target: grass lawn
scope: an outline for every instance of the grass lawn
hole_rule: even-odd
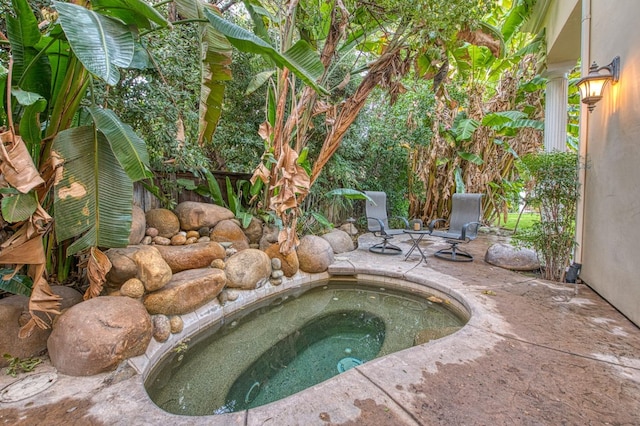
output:
[[[522,230],[527,229],[532,227],[534,223],[539,222],[539,213],[535,212],[524,212],[520,218],[518,225],[518,230]],[[509,213],[507,221],[500,226],[503,228],[509,230],[513,230],[517,222],[519,213],[515,212],[513,213]]]

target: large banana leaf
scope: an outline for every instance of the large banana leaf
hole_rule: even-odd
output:
[[[12,84],[30,92],[38,93],[48,99],[50,94],[50,69],[47,57],[38,55],[39,50],[35,47],[40,40],[41,36],[37,21],[29,5],[26,0],[12,0],[12,4],[16,14],[15,18],[9,13],[4,14],[6,19],[7,35],[11,45],[11,53],[14,61],[13,70],[13,80]]]
[[[74,4],[54,1],[55,7],[59,14],[59,21],[74,53],[88,71],[102,79],[109,85],[116,85],[121,77],[117,67],[127,67],[133,60],[135,47],[133,34],[128,26],[116,20],[102,15]]]
[[[92,116],[97,129],[104,134],[110,145],[120,165],[124,170],[133,182],[143,179],[152,177],[153,175],[149,169],[149,160],[145,142],[140,138],[136,134],[130,126],[121,122],[114,112],[96,107],[91,107],[87,109]]]
[[[318,83],[318,79],[323,75],[324,68],[317,53],[313,51],[307,42],[300,40],[284,53],[280,53],[275,47],[248,31],[206,10],[205,15],[214,28],[224,34],[232,45],[242,52],[260,54],[269,58],[280,68],[287,68],[314,90],[320,93],[329,94],[327,90]]]
[[[202,47],[201,78],[201,89],[199,111],[199,123],[198,140],[201,145],[211,141],[221,114],[225,87],[224,82],[232,79],[230,66],[231,62],[231,47],[227,39],[210,25],[202,24],[200,43]],[[187,19],[205,20],[205,9],[209,13],[218,13],[215,7],[200,0],[175,0],[180,15]]]
[[[153,23],[161,27],[167,27],[169,23],[155,8],[141,0],[91,0],[92,11],[93,10],[107,16],[111,16],[120,20],[128,25],[133,25],[139,28],[151,28]]]
[[[59,242],[73,237],[82,236],[67,249],[67,257],[92,246],[105,247],[122,247],[128,245],[128,236],[130,231],[133,196],[133,184],[115,157],[106,137],[93,126],[84,126],[69,129],[59,133],[53,143],[53,155],[63,161],[62,178],[56,182],[54,189],[54,208],[56,228],[56,237]]]

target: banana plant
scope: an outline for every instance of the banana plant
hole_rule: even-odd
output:
[[[2,107],[7,118],[1,138],[8,149],[1,155],[3,159],[2,173],[9,186],[2,191],[3,216],[19,230],[0,246],[0,264],[29,265],[28,274],[33,281],[29,307],[32,317],[20,332],[26,336],[37,326],[44,328],[48,326],[44,318],[58,312],[59,298],[53,293],[44,277],[46,257],[42,238],[55,236],[58,242],[69,241],[65,256],[88,253],[87,271],[91,286],[84,298],[98,294],[111,265],[99,248],[118,247],[127,245],[131,221],[133,182],[151,177],[145,144],[130,127],[119,120],[115,112],[90,104],[87,94],[94,80],[101,80],[110,85],[118,84],[121,68],[144,66],[148,58],[141,43],[140,32],[168,26],[169,22],[148,4],[140,0],[93,0],[90,5],[52,1],[55,12],[50,21],[39,23],[26,0],[12,0],[13,9],[6,13],[7,35],[10,45],[10,61],[0,74],[1,85],[8,89]]]

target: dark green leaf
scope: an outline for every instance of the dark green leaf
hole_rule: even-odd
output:
[[[160,27],[166,27],[169,23],[157,10],[150,5],[140,0],[91,0],[92,9],[104,15],[116,18],[128,25],[133,25],[139,28],[151,28],[153,22]]]
[[[261,72],[255,75],[250,82],[245,92],[245,95],[249,95],[259,88],[270,79],[275,72],[275,70],[269,70],[267,71]]]
[[[19,131],[35,163],[37,164],[40,153],[42,138],[42,132],[40,118],[40,113],[46,110],[47,103],[45,99],[41,98],[39,100],[25,108],[19,124]]]
[[[456,140],[460,141],[464,141],[470,139],[477,128],[481,124],[477,120],[466,118],[460,121],[454,130],[456,135]]]
[[[224,82],[231,80],[231,46],[226,38],[212,26],[203,23],[201,27],[201,38],[200,42],[202,47],[201,78],[198,141],[201,145],[211,141],[221,114],[225,88]],[[210,15],[215,15],[219,13],[214,6],[205,2],[192,0],[175,0],[179,14],[187,19],[206,20],[205,11]]]
[[[116,20],[74,4],[55,1],[53,3],[59,13],[59,21],[71,46],[72,50],[88,71],[102,79],[109,85],[116,85],[121,77],[117,67],[128,67],[132,62],[135,48],[132,30],[126,25]]]
[[[9,12],[5,14],[7,34],[11,47],[11,52],[13,60],[12,85],[17,86],[24,90],[37,93],[48,98],[50,91],[50,68],[47,57],[38,55],[39,51],[36,47],[41,37],[36,18],[26,0],[12,0],[13,7],[17,17],[12,16]]]
[[[4,278],[14,273],[13,269],[2,268],[0,271],[0,289],[10,293],[30,297],[31,295],[33,283],[31,278],[27,275],[17,274],[9,279]]]
[[[67,250],[67,257],[90,247],[123,247],[128,244],[131,221],[131,214],[133,202],[133,184],[114,155],[104,134],[96,131],[92,125],[68,129],[59,133],[53,141],[53,150],[64,162],[62,169],[62,178],[54,187],[54,215],[56,223],[56,235],[58,242],[75,237],[80,237]]]
[[[239,50],[244,52],[264,55],[274,61],[279,68],[287,68],[308,85],[318,92],[328,94],[327,90],[318,84],[317,79],[322,75],[323,67],[319,57],[304,40],[300,40],[293,47],[283,54],[279,52],[273,46],[254,34],[226,20],[205,9],[205,15],[215,29],[225,35],[231,44]]]
[[[136,181],[153,176],[149,169],[149,160],[148,155],[144,141],[138,137],[130,126],[121,122],[113,111],[95,107],[91,107],[87,109],[92,116],[97,129],[104,134],[109,144],[120,164],[132,181]]]
[[[183,187],[185,190],[192,191],[196,190],[198,187],[192,179],[181,178],[177,178],[179,179],[176,179],[176,184],[179,186]]]
[[[207,183],[209,195],[213,200],[216,205],[225,206],[225,204],[221,189],[214,175],[208,170],[205,169],[202,171],[205,176]]]
[[[5,220],[10,223],[17,223],[28,219],[36,211],[38,204],[36,195],[33,191],[26,194],[19,194],[11,196],[5,196],[2,198],[1,205],[2,215]]]
[[[479,156],[473,153],[458,151],[457,153],[461,158],[474,164],[479,165],[483,164],[485,162]]]

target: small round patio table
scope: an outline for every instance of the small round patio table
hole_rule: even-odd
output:
[[[431,234],[431,230],[416,230],[406,229],[402,231],[409,235],[411,239],[412,245],[410,249],[404,258],[405,262],[413,252],[413,251],[417,249],[421,256],[421,259],[419,263],[424,260],[426,264],[426,256],[420,247],[420,243],[424,237]]]

